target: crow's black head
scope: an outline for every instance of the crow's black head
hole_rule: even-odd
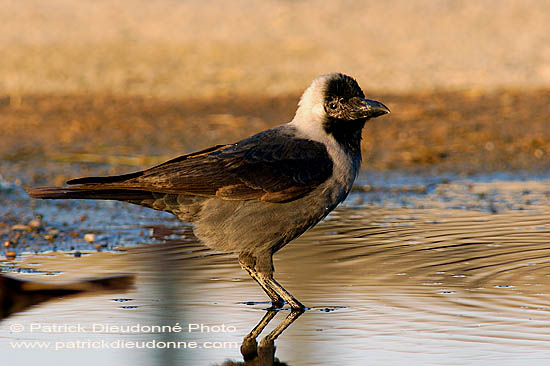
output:
[[[389,113],[389,109],[381,103],[376,101],[365,99],[364,94],[355,79],[343,74],[333,74],[327,79],[326,84],[324,106],[327,116],[336,119],[352,121],[360,119],[367,119],[379,116],[384,114]]]
[[[371,118],[377,117],[390,112],[386,106],[377,101],[366,99],[356,80],[344,74],[337,73],[328,75],[325,80],[324,99],[323,107],[326,115],[323,125],[326,132],[332,135],[339,143],[348,148],[355,150],[359,148],[361,137],[361,131],[366,121]]]

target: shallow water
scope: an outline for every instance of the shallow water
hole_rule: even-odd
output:
[[[454,177],[413,177],[364,175],[350,198],[326,220],[275,254],[276,279],[311,309],[297,318],[276,340],[276,357],[290,365],[517,365],[540,365],[550,358],[550,184],[548,177],[517,178],[505,175],[465,179]],[[28,247],[20,244],[15,261],[1,263],[2,271],[18,278],[52,283],[119,274],[136,274],[135,287],[128,291],[89,294],[48,301],[11,316],[0,323],[0,344],[14,362],[52,364],[56,363],[161,365],[174,364],[213,365],[227,361],[244,362],[239,348],[243,339],[265,315],[268,304],[262,291],[240,268],[234,255],[216,253],[199,245],[188,228],[167,215],[122,204],[87,202],[71,205],[58,202],[36,202],[34,211],[16,186],[6,195],[12,204],[1,212],[5,217],[43,214],[44,226],[60,229],[57,239],[50,243],[25,232]],[[164,342],[169,341],[197,342],[197,349],[135,349],[94,349],[90,341]],[[17,350],[9,342],[50,342],[47,350]],[[258,338],[258,342],[291,313],[282,309]],[[183,332],[148,332],[150,325],[181,325]],[[50,325],[81,324],[79,332],[45,331]],[[67,232],[94,232],[98,241],[91,244]],[[100,253],[93,247],[99,242],[103,247]],[[83,255],[74,257],[76,249]]]

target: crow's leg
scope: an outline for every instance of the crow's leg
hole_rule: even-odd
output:
[[[288,303],[293,310],[301,310],[303,311],[306,307],[302,304],[294,297],[281,285],[273,278],[273,272],[274,270],[272,258],[272,252],[262,253],[256,256],[256,270],[259,276],[262,280],[266,282],[267,286],[275,292],[281,298],[287,303]]]
[[[271,300],[273,309],[281,308],[284,304],[283,298],[269,285],[266,276],[263,275],[257,272],[255,268],[256,264],[256,260],[252,255],[245,253],[241,253],[239,256],[239,262],[241,266],[260,286],[268,296]]]

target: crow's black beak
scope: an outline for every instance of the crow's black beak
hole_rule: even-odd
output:
[[[383,104],[377,101],[373,100],[365,99],[361,99],[361,108],[364,114],[364,117],[368,118],[372,118],[380,116],[386,114],[390,113],[390,110]]]

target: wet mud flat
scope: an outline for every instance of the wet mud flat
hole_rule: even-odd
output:
[[[550,318],[550,176],[539,175],[494,174],[463,178],[455,174],[433,176],[364,171],[347,201],[321,223],[274,256],[278,279],[311,309],[298,318],[277,338],[275,357],[290,365],[373,364],[453,365],[540,364],[550,357],[548,349]],[[63,351],[10,351],[10,359],[36,363],[47,354],[52,363],[77,358],[85,365],[87,358],[111,364],[122,356],[138,365],[165,364],[167,357],[183,364],[212,365],[244,361],[240,349],[242,340],[262,318],[268,316],[266,297],[240,268],[234,255],[213,252],[196,241],[190,229],[167,214],[124,204],[88,201],[70,205],[55,201],[30,202],[20,186],[4,182],[1,195],[9,204],[1,209],[3,224],[0,228],[2,239],[15,240],[16,259],[0,261],[2,272],[14,278],[58,285],[87,278],[120,275],[135,275],[135,285],[123,291],[98,292],[49,300],[12,315],[0,324],[0,343],[7,348],[13,340],[55,342]],[[203,346],[193,349],[152,350],[122,349],[96,350],[87,348],[69,349],[71,342],[102,341],[160,342],[164,341],[195,342]],[[52,325],[81,324],[81,332],[29,330],[36,323]],[[159,324],[187,326],[187,332],[152,332],[146,327]],[[257,342],[291,314],[286,309],[277,313]],[[18,333],[9,330],[14,324],[24,329]],[[59,230],[53,239],[44,238],[53,230]],[[85,241],[85,234],[94,234],[94,242]],[[206,342],[216,342],[217,348],[205,348]],[[189,330],[189,326],[203,326],[204,331]],[[19,216],[24,223],[5,220]],[[40,226],[30,223],[41,215]],[[130,325],[142,330],[130,332]]]

